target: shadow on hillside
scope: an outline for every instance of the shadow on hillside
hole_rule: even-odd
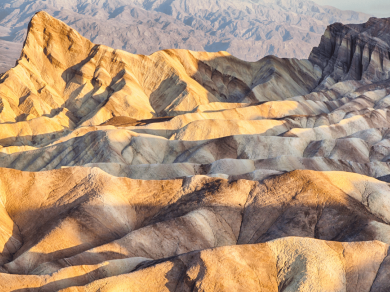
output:
[[[64,128],[64,130],[51,132],[46,133],[37,135],[21,135],[0,139],[0,146],[6,147],[15,146],[31,146],[44,147],[69,134],[75,130],[71,129]],[[174,117],[165,117],[149,119],[140,120],[136,120],[129,117],[122,116],[118,117],[114,117],[98,126],[112,126],[119,127],[140,126],[167,121],[171,120]],[[7,123],[10,124],[16,124],[14,123]]]
[[[109,145],[117,145],[116,136],[111,138],[105,129],[94,128],[91,132],[79,132],[80,136],[75,136],[61,142],[53,138],[50,133],[44,135],[20,137],[29,141],[21,143],[13,140],[0,141],[6,146],[20,145],[29,145],[37,147],[29,151],[25,149],[9,149],[18,152],[9,154],[0,152],[0,167],[4,167],[31,171],[48,170],[68,166],[73,166],[100,163],[115,163],[131,165],[144,164],[166,164],[185,163],[206,165],[222,159],[252,159],[256,170],[266,169],[280,171],[291,171],[295,169],[305,169],[319,171],[338,171],[353,172],[374,177],[378,174],[374,167],[382,167],[381,174],[387,174],[389,168],[386,162],[373,161],[368,163],[359,160],[330,158],[323,154],[307,157],[303,157],[298,153],[290,151],[295,149],[294,141],[301,141],[295,138],[275,137],[265,136],[261,134],[235,135],[206,140],[189,141],[185,140],[162,140],[161,135],[169,138],[172,133],[166,130],[140,129],[136,127],[129,129],[122,129],[127,145],[123,139],[120,150],[113,150]],[[126,131],[151,134],[153,135],[138,136],[131,133],[128,138]],[[285,143],[286,149],[279,145],[275,152],[273,147],[281,143]],[[57,138],[67,134],[59,132]],[[47,145],[55,141],[59,142],[53,145]],[[30,143],[31,138],[38,143]],[[306,150],[302,148],[304,155]],[[379,165],[373,166],[373,162]],[[119,124],[123,122],[121,118]]]
[[[131,61],[135,63],[126,64],[126,60],[122,60],[121,66],[122,70],[112,74],[116,74],[107,87],[109,91],[108,97],[101,103],[97,102],[95,111],[105,105],[114,92],[118,92],[125,86],[135,82],[149,98],[148,102],[155,112],[153,113],[156,117],[177,115],[192,112],[197,105],[196,103],[217,102],[239,103],[244,101],[254,103],[278,99],[283,100],[297,95],[309,93],[317,84],[317,80],[306,71],[299,61],[290,62],[290,60],[273,57],[266,57],[257,62],[246,62],[231,56],[220,56],[208,59],[196,58],[190,53],[183,58],[169,50],[165,50],[151,55],[159,54],[159,58],[144,57],[142,63],[132,57]],[[84,83],[83,78],[91,79],[91,76],[85,76],[82,69],[95,59],[99,49],[99,45],[95,45],[86,59],[64,71],[61,77],[68,85],[72,82],[80,85],[71,93],[69,98],[66,102],[66,107],[73,112],[77,111],[76,104],[91,102],[91,96],[105,83],[97,77],[92,77],[91,83],[95,87],[91,92],[82,93]],[[118,110],[113,105],[113,116],[123,115],[123,109]],[[255,88],[270,81],[273,81],[261,89]],[[116,102],[122,104],[123,100],[119,97]],[[132,67],[136,68],[141,72],[133,72]],[[179,74],[185,74],[191,78],[184,77]],[[117,83],[126,75],[122,83]],[[194,108],[187,107],[194,103]],[[80,120],[85,117],[79,115]],[[132,82],[126,83],[125,79]],[[160,74],[157,69],[161,70]],[[289,76],[285,76],[288,72]],[[276,82],[277,86],[272,82]]]
[[[157,118],[139,120],[124,116],[116,116],[101,124],[99,125],[102,126],[106,126],[110,125],[118,127],[137,126],[142,126],[150,124],[164,122],[169,121],[173,118],[175,118],[173,116],[165,117],[155,117]]]
[[[1,261],[5,263],[7,263],[3,261],[6,260],[6,257],[8,258],[8,262],[12,261],[13,254],[15,254],[23,245],[23,240],[22,236],[18,227],[14,222],[13,224],[12,233],[8,240],[1,249],[2,249],[2,252],[0,253]],[[2,268],[0,265],[0,273],[3,273]],[[0,231],[4,231],[4,228],[3,230],[1,225],[0,227]],[[8,254],[8,256],[5,256],[5,254]],[[8,218],[12,220],[10,217]]]
[[[50,132],[42,134],[36,135],[21,135],[0,139],[0,146],[6,147],[15,146],[35,146],[44,147],[49,144],[54,142],[60,138],[71,133],[75,129],[64,128],[63,130],[59,131]],[[114,117],[98,126],[113,126],[117,127],[142,126],[150,124],[164,122],[169,121],[174,117],[161,117],[149,119],[137,120],[129,117],[123,116],[117,116],[119,117]],[[16,124],[19,122],[7,122],[6,124]],[[59,110],[52,110],[57,112]]]
[[[31,146],[44,147],[51,143],[55,142],[55,141],[64,136],[72,132],[74,130],[63,129],[65,130],[36,135],[30,135],[18,136],[0,139],[0,146],[6,147],[15,146]]]
[[[44,210],[28,210],[23,212],[27,222],[39,222],[36,232],[30,234],[34,239],[24,237],[26,245],[22,249],[26,251],[44,238],[50,236],[56,228],[68,220],[76,221],[82,229],[71,228],[64,236],[72,238],[82,231],[84,243],[70,248],[64,248],[51,253],[44,254],[30,253],[27,273],[46,261],[64,267],[70,265],[89,265],[112,259],[127,258],[126,249],[138,257],[149,257],[156,252],[155,246],[161,246],[161,257],[166,258],[195,250],[226,245],[217,240],[213,225],[208,226],[211,230],[202,229],[203,233],[186,235],[179,232],[182,221],[181,217],[195,210],[207,209],[215,214],[226,229],[235,235],[238,244],[260,243],[289,236],[306,237],[339,242],[369,241],[382,238],[372,221],[385,226],[383,220],[370,213],[365,206],[334,186],[324,174],[308,171],[295,171],[284,175],[268,178],[262,184],[242,180],[229,182],[222,179],[204,178],[199,181],[187,178],[170,181],[138,181],[119,178],[110,178],[117,181],[101,191],[94,185],[104,178],[92,180],[87,176],[72,189],[70,195],[78,195],[73,202],[49,206]],[[98,251],[94,257],[91,247],[98,246],[117,240],[134,232],[141,232],[141,236],[132,237],[131,241],[122,241],[120,247],[121,253]],[[61,280],[48,284],[47,289],[61,285],[72,286],[76,284],[70,280],[76,280],[78,285],[84,285],[94,280],[97,272],[93,271],[86,276],[70,278],[69,281]],[[128,196],[129,204],[120,206],[107,204],[99,204],[94,198],[101,196],[100,200],[108,203],[118,196],[116,191],[124,187],[130,190]],[[133,232],[123,225],[131,212],[134,222],[126,223],[134,226]],[[148,226],[154,231],[146,237],[141,231]],[[149,204],[139,204],[141,194]],[[36,193],[37,197],[46,197],[45,193]],[[44,214],[45,221],[35,221]],[[145,238],[153,238],[152,242],[146,244]],[[174,235],[166,234],[167,227]],[[211,235],[216,238],[211,241],[207,238]],[[132,194],[132,190],[137,190],[137,194]],[[146,192],[139,190],[141,186]]]

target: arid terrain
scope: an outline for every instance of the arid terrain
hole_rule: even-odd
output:
[[[289,59],[268,56],[256,62],[245,62],[223,51],[211,53],[177,49],[162,50],[148,56],[135,54],[95,44],[64,23],[45,12],[39,12],[31,19],[20,59],[0,79],[0,290],[17,292],[60,291],[114,292],[119,291],[334,291],[373,292],[390,290],[390,98],[390,18],[371,18],[364,24],[335,24],[328,26],[318,45],[313,48],[307,60]]]
[[[318,44],[327,25],[337,22],[348,23],[361,23],[368,20],[369,15],[352,11],[344,11],[328,6],[322,6],[308,0],[139,0],[0,0],[0,70],[0,74],[13,67],[20,54],[29,21],[36,12],[43,10],[63,21],[95,43],[109,46],[115,49],[120,49],[133,53],[149,55],[159,50],[172,48],[214,52],[227,51],[231,54],[246,61],[256,61],[267,55],[282,57],[308,58],[311,49]]]

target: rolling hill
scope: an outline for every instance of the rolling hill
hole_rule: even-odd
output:
[[[334,24],[327,27],[319,45],[312,50],[307,60],[290,59],[268,56],[256,62],[245,62],[223,51],[211,53],[177,49],[162,50],[148,56],[135,54],[95,44],[64,23],[45,12],[39,12],[31,19],[21,56],[16,65],[0,77],[0,286],[3,291],[340,291],[389,291],[390,173],[390,102],[390,18],[371,18],[364,24]]]

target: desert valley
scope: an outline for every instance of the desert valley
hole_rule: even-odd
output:
[[[268,55],[255,62],[244,61],[224,51],[208,52],[174,49],[159,50],[149,55],[135,54],[94,43],[60,20],[44,11],[35,14],[30,21],[20,57],[15,66],[0,76],[0,291],[62,291],[76,292],[141,291],[373,291],[390,291],[390,18],[371,18],[360,24],[336,23],[329,25],[307,59],[284,58]]]

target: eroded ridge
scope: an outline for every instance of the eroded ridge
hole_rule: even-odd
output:
[[[224,52],[210,53],[176,50],[160,51],[148,56],[135,55],[94,44],[63,23],[41,11],[31,21],[19,64],[0,78],[0,287],[6,291],[115,291],[131,289],[137,291],[384,291],[390,290],[388,249],[390,242],[390,143],[390,84],[388,80],[390,32],[389,19],[371,19],[363,25],[343,25],[338,23],[328,27],[319,46],[313,50],[308,60],[284,59],[269,56],[256,62],[244,62]]]

